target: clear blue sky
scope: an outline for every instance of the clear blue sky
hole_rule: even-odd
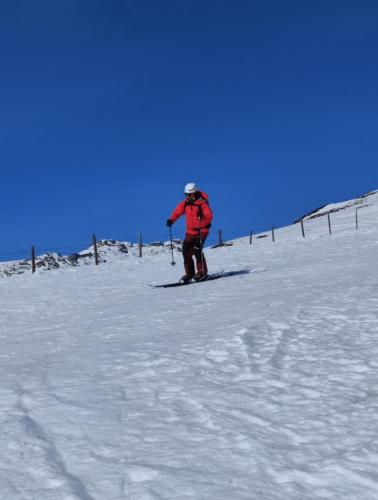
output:
[[[39,250],[88,241],[94,231],[98,238],[135,239],[141,230],[147,241],[166,237],[165,222],[173,207],[181,200],[184,183],[193,181],[209,193],[215,213],[214,229],[223,228],[226,238],[244,234],[250,229],[267,229],[272,222],[280,226],[291,222],[304,213],[320,205],[353,197],[378,187],[378,3],[374,1],[192,0],[188,2],[177,0],[89,0],[0,2],[0,98],[1,228],[0,253],[28,248],[33,242]],[[183,223],[174,226],[176,237],[183,233]]]

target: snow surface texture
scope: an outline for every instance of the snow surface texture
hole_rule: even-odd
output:
[[[0,465],[0,499],[15,500],[68,500],[253,499],[266,500],[343,499],[378,499],[378,195],[372,194],[361,214],[359,231],[354,230],[354,205],[332,215],[333,233],[330,237],[325,216],[306,221],[306,239],[302,238],[298,225],[276,231],[276,244],[267,238],[249,243],[249,238],[239,239],[231,246],[206,251],[211,272],[252,270],[248,273],[173,289],[155,289],[146,285],[176,280],[182,273],[179,251],[175,254],[180,265],[170,266],[170,253],[165,249],[140,259],[130,254],[118,255],[99,266],[70,267],[0,278],[1,308]]]

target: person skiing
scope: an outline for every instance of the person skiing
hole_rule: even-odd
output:
[[[187,283],[193,280],[200,281],[206,279],[208,273],[207,264],[203,252],[203,247],[209,231],[213,217],[213,213],[209,205],[207,194],[197,188],[196,183],[187,183],[184,189],[186,199],[179,203],[173,211],[166,224],[170,228],[174,222],[182,216],[186,215],[186,231],[182,249],[184,262],[185,273],[179,281],[183,283]],[[195,267],[193,257],[195,256],[197,273]]]

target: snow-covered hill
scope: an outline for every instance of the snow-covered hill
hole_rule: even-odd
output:
[[[36,269],[42,271],[49,271],[53,269],[71,267],[75,267],[83,265],[95,265],[95,251],[93,245],[88,248],[79,252],[68,255],[62,255],[58,253],[48,253],[37,256],[36,261]],[[134,257],[139,256],[139,247],[132,243],[113,240],[101,240],[97,243],[99,260],[101,264],[108,263],[126,256]],[[32,271],[32,263],[31,259],[0,263],[0,277],[7,277]],[[149,244],[143,245],[142,254],[146,256],[152,256],[162,252],[166,254],[171,254],[171,243],[156,242]],[[175,252],[181,251],[182,240],[174,240],[172,245]]]
[[[82,251],[68,255],[64,255],[54,252],[39,255],[36,260],[36,270],[47,271],[54,269],[69,267],[76,267],[82,265],[95,265],[95,254],[94,247],[90,246]],[[355,199],[344,202],[329,204],[312,211],[294,222],[295,224],[301,221],[308,221],[312,219],[344,210],[348,208],[360,209],[378,203],[378,191],[373,191]],[[108,239],[98,241],[98,249],[99,259],[102,264],[113,261],[126,256],[139,257],[139,249],[138,244]],[[32,267],[31,259],[25,259],[11,262],[0,263],[0,277],[6,277],[31,271]],[[156,256],[157,253],[171,254],[171,246],[170,242],[156,242],[143,245],[143,256]],[[174,253],[181,252],[182,240],[175,239],[173,241]],[[268,236],[265,234],[255,236],[259,239]]]
[[[305,219],[305,239],[298,224],[277,230],[275,244],[269,238],[236,240],[232,246],[206,250],[210,271],[251,271],[235,276],[173,289],[154,289],[148,285],[172,281],[181,275],[180,252],[174,251],[178,265],[171,266],[170,248],[154,248],[141,259],[131,253],[120,253],[116,243],[113,256],[100,266],[84,265],[55,268],[47,272],[25,273],[0,280],[1,308],[0,338],[1,356],[0,419],[0,498],[16,500],[76,500],[239,499],[284,500],[326,499],[375,500],[378,496],[378,246],[378,192],[366,196],[366,206],[359,211],[359,230],[355,230],[355,203],[331,214],[332,236],[323,217]]]
[[[358,198],[342,202],[329,204],[323,206],[317,209],[312,211],[296,221],[294,222],[298,222],[302,219],[305,220],[312,219],[318,217],[323,216],[329,213],[334,213],[349,208],[353,208],[358,209],[377,203],[377,199],[378,191],[376,190],[360,196]]]

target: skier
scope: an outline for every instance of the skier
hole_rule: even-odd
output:
[[[187,283],[193,280],[200,281],[206,279],[208,273],[206,261],[203,252],[203,247],[209,231],[213,217],[213,213],[208,202],[208,195],[198,189],[195,183],[187,183],[184,190],[186,198],[176,206],[166,224],[170,228],[174,222],[183,215],[186,214],[186,230],[185,239],[183,243],[183,254],[185,273],[180,280],[181,283]],[[197,272],[195,270],[193,255],[195,256]]]

